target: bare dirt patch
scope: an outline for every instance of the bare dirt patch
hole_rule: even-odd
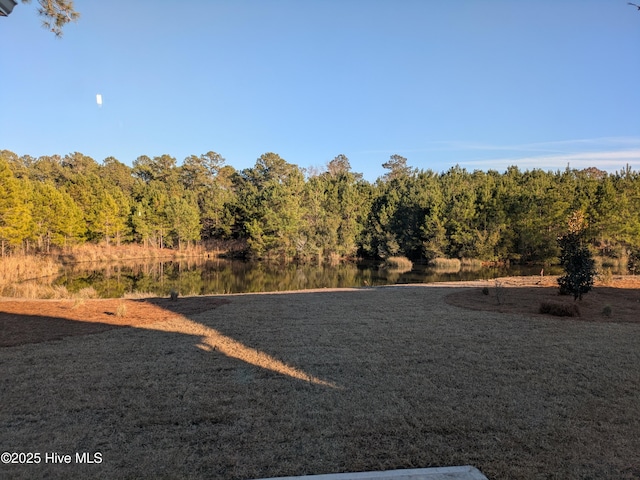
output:
[[[230,301],[226,299],[207,297],[189,297],[173,302],[168,299],[152,298],[140,300],[106,299],[90,299],[80,302],[72,300],[22,300],[8,299],[0,300],[0,348],[30,343],[36,343],[59,339],[66,337],[99,333],[116,328],[129,327],[139,327],[166,320],[182,315],[192,315],[208,311]]]
[[[594,322],[607,322],[640,323],[640,277],[630,276],[613,277],[606,285],[598,281],[591,291],[583,296],[582,300],[574,301],[573,296],[562,296],[558,294],[557,277],[513,277],[484,282],[473,282],[474,288],[458,289],[446,297],[447,303],[468,309],[506,313],[514,313],[555,318],[549,314],[539,314],[539,308],[542,303],[558,304],[571,306],[576,305],[580,315],[572,318],[578,320]]]

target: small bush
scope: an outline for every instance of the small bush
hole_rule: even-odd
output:
[[[75,297],[73,300],[73,304],[71,308],[74,309],[78,308],[86,303],[86,298],[82,297]]]
[[[573,303],[566,303],[543,301],[540,305],[539,309],[539,313],[544,314],[548,314],[558,316],[579,317],[580,313],[577,304]]]
[[[482,288],[482,294],[488,296],[489,294],[489,288],[485,286],[485,287]]]
[[[115,315],[120,318],[126,317],[127,311],[127,307],[125,303],[124,302],[119,304],[116,310]]]
[[[173,301],[177,301],[179,294],[176,290],[171,290],[170,293],[170,300]]]
[[[444,272],[456,273],[460,271],[461,267],[461,262],[458,258],[451,259],[438,257],[430,261],[428,264],[437,270]]]
[[[92,287],[87,287],[79,290],[76,294],[72,296],[73,300],[73,304],[72,308],[74,309],[79,307],[85,304],[87,299],[97,298],[98,294],[96,290]]]
[[[385,259],[385,267],[393,269],[396,269],[404,271],[409,271],[413,268],[413,264],[408,258],[401,256],[392,256]]]
[[[81,289],[80,289],[77,294],[79,298],[86,299],[90,299],[97,298],[98,294],[94,287],[86,287]]]
[[[71,295],[65,286],[61,285],[56,285],[52,287],[48,287],[48,293],[43,298],[56,299],[66,299],[71,298]]]

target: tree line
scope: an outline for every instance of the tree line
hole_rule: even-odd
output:
[[[110,156],[100,163],[80,153],[32,158],[0,150],[0,242],[3,256],[12,252],[47,253],[89,241],[109,245],[134,242],[148,246],[182,249],[197,242],[241,240],[247,257],[292,259],[406,256],[415,261],[429,261],[438,258],[469,258],[492,262],[549,262],[559,257],[558,237],[566,231],[568,216],[580,211],[586,220],[590,246],[597,254],[614,257],[640,251],[640,175],[629,167],[613,174],[593,168],[546,171],[538,169],[522,171],[514,165],[501,173],[495,170],[470,172],[456,165],[443,172],[411,168],[404,157],[393,155],[383,165],[387,172],[374,182],[365,181],[361,174],[353,172],[347,157],[339,154],[320,171],[307,171],[273,153],[264,153],[251,168],[236,170],[215,152],[186,157],[180,166],[171,155],[137,157],[131,167]]]

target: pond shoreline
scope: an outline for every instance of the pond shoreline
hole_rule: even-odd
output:
[[[434,268],[418,264],[409,269],[389,268],[381,266],[378,262],[346,262],[335,264],[281,264],[265,262],[250,262],[218,258],[190,258],[165,260],[159,258],[148,261],[132,260],[108,263],[84,263],[63,267],[59,275],[36,281],[13,284],[0,293],[12,297],[47,298],[114,298],[144,296],[168,296],[172,290],[183,296],[298,290],[305,290],[317,288],[340,288],[403,284],[435,283],[449,281],[454,282],[492,279],[498,277],[538,274],[539,268],[514,267],[508,268],[474,268],[462,266],[455,269]]]

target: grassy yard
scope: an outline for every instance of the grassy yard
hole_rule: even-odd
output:
[[[600,323],[561,318],[467,310],[444,302],[451,287],[405,286],[341,291],[226,296],[230,302],[204,312],[180,315],[135,327],[123,327],[51,341],[0,348],[0,452],[41,452],[41,464],[0,466],[0,478],[217,478],[232,479],[469,464],[477,467],[490,479],[640,478],[640,323]],[[101,453],[101,464],[45,464],[45,452],[74,455],[78,452]]]

